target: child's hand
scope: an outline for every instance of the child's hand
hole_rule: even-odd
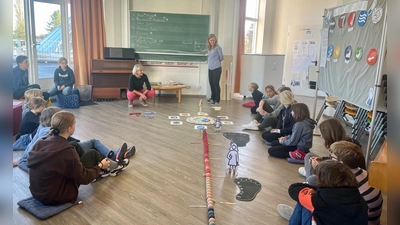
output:
[[[110,165],[110,160],[109,162],[108,158],[104,158],[101,162],[102,166],[103,164],[102,169],[105,169],[109,167]]]
[[[315,169],[317,165],[318,165],[321,160],[319,157],[310,157],[310,162],[313,168]]]

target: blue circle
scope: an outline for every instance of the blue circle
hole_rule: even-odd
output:
[[[344,53],[345,55],[345,59],[348,60],[351,58],[352,51],[352,47],[351,46],[347,46]]]
[[[368,16],[368,15],[366,10],[362,10],[361,12],[360,10],[360,13],[358,17],[358,24],[360,27],[364,26],[367,20]]]
[[[328,48],[327,53],[327,57],[331,57],[333,55],[333,51],[334,49],[333,45],[329,45]]]

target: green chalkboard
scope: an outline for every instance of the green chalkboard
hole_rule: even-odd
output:
[[[195,61],[202,62],[207,61],[207,53],[206,44],[209,31],[209,15],[203,15],[176,14],[168,13],[144,12],[130,11],[130,47],[135,49],[136,55],[139,60],[154,60],[177,61]]]

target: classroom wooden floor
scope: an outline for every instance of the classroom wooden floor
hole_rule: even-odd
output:
[[[136,146],[137,152],[131,159],[130,166],[117,177],[108,177],[98,182],[80,187],[80,196],[83,200],[83,204],[75,206],[45,221],[38,220],[17,206],[19,200],[30,197],[28,174],[17,167],[13,169],[13,213],[14,223],[19,225],[30,224],[114,224],[152,225],[161,224],[197,225],[208,224],[207,213],[206,200],[203,154],[204,144],[191,144],[195,142],[202,142],[202,138],[197,130],[182,117],[183,126],[171,126],[168,116],[184,113],[197,114],[200,97],[183,96],[180,105],[173,96],[162,96],[157,98],[154,104],[149,101],[149,107],[143,107],[136,101],[133,108],[127,108],[127,101],[99,102],[95,105],[70,110],[76,115],[77,123],[74,137],[83,140],[94,138],[98,139],[114,150],[123,142]],[[242,130],[241,126],[250,122],[254,116],[250,114],[249,109],[240,106],[251,99],[236,98],[229,101],[221,101],[221,111],[215,111],[208,103],[203,103],[203,111],[213,117],[226,115],[235,125],[224,125],[221,132],[217,133],[209,127],[208,132],[213,194],[216,224],[221,225],[264,225],[283,225],[289,222],[280,217],[276,209],[277,205],[282,203],[294,206],[295,202],[287,195],[287,187],[294,182],[303,182],[304,178],[296,172],[300,165],[286,163],[286,160],[269,157],[267,152],[268,148],[261,139],[261,131]],[[240,162],[238,177],[252,178],[260,182],[263,187],[252,202],[237,201],[235,197],[240,191],[232,179],[225,172],[227,168],[226,159],[230,140],[223,137],[222,132],[241,132],[250,134],[250,141],[247,146],[239,148]],[[315,136],[312,151],[320,155],[328,155],[321,137]],[[296,96],[296,101],[306,103],[312,112],[313,98]],[[386,213],[386,193],[384,193],[384,209],[381,219],[383,225],[387,224]],[[157,113],[155,118],[149,119],[143,117],[145,111],[153,111]],[[129,112],[142,112],[141,117],[128,117]],[[22,152],[14,152],[14,161],[22,157]],[[317,112],[324,101],[318,98]]]

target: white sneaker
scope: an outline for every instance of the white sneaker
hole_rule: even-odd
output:
[[[278,212],[280,215],[282,217],[289,221],[291,216],[293,213],[293,208],[287,205],[283,204],[279,204],[277,207]]]
[[[128,101],[128,107],[130,108],[134,107],[133,106],[132,102]]]
[[[241,126],[245,129],[254,130],[259,130],[258,126],[257,126],[252,122],[248,123],[250,124],[243,125]]]
[[[145,107],[147,107],[149,105],[145,102],[147,101],[140,101],[140,104]]]
[[[299,174],[305,177],[306,177],[306,174],[305,167],[300,167],[298,170]]]

